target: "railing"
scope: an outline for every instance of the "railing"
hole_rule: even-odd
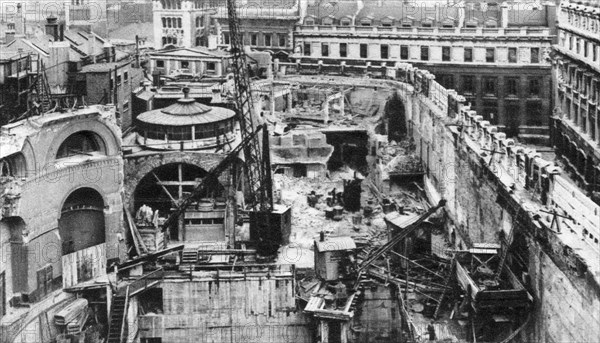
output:
[[[549,36],[550,32],[549,28],[524,27],[514,28],[488,28],[480,27],[466,28],[430,27],[407,27],[385,26],[351,26],[329,25],[301,25],[297,27],[297,33],[326,32],[334,32],[338,31],[364,33],[389,33],[429,35],[451,35],[453,36],[467,34],[473,35],[500,36],[509,35],[538,36],[542,37]]]
[[[150,287],[154,286],[163,281],[164,277],[164,269],[160,268],[130,282],[128,286],[127,286],[130,297],[131,296],[143,291]]]

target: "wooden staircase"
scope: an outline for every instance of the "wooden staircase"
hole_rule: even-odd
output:
[[[125,322],[126,314],[128,306],[129,294],[129,288],[127,288],[125,295],[114,295],[111,308],[110,321],[108,335],[107,339],[107,343],[120,343],[124,342],[125,330]]]

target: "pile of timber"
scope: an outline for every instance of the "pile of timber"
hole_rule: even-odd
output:
[[[65,307],[57,313],[55,314],[54,318],[56,326],[64,326],[70,323],[76,322],[80,318],[81,318],[87,313],[88,305],[88,300],[81,298],[79,298],[70,303]]]

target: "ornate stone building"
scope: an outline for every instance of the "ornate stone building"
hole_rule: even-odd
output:
[[[600,97],[600,4],[596,1],[583,1],[567,0],[562,2],[558,18],[559,40],[555,46],[553,60],[556,85],[554,92],[556,99],[555,115],[552,122],[553,136],[553,144],[557,147],[557,152],[571,176],[580,186],[590,192],[596,192],[596,201],[600,200],[597,194],[600,190],[600,111],[598,105]]]
[[[2,298],[3,314],[9,315],[8,321],[16,320],[33,305],[47,298],[54,290],[71,286],[105,274],[107,267],[126,255],[125,236],[122,230],[122,200],[123,160],[121,154],[121,131],[117,124],[114,106],[95,105],[74,110],[63,110],[25,119],[3,126],[0,132],[0,164],[2,172],[0,179],[0,203],[2,210],[0,217],[0,246],[3,260],[0,266],[0,273],[6,276]]]
[[[544,57],[551,48],[554,36],[555,5],[551,3],[533,5],[529,3],[476,3],[436,4],[432,2],[409,2],[376,0],[356,1],[338,0],[310,1],[303,21],[295,30],[295,58],[302,65],[337,65],[377,67],[385,65],[392,66],[398,62],[406,62],[432,72],[440,84],[449,89],[456,89],[485,119],[496,125],[509,136],[524,139],[538,139],[548,135],[548,119],[551,112],[551,90],[550,64]]]

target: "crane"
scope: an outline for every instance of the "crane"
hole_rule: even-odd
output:
[[[257,251],[264,255],[271,255],[276,252],[282,239],[282,229],[281,224],[276,228],[272,224],[276,222],[286,222],[273,218],[273,205],[272,182],[268,133],[266,126],[263,130],[262,143],[258,136],[251,140],[249,144],[243,148],[245,161],[244,168],[247,185],[246,196],[249,205],[250,227],[250,239],[257,244]],[[253,134],[259,125],[259,118],[253,113],[254,109],[251,92],[247,57],[244,48],[243,35],[240,29],[235,0],[227,0],[228,21],[235,88],[235,102],[239,116],[242,139]]]
[[[218,175],[228,168],[242,151],[245,160],[244,167],[244,172],[246,184],[245,196],[250,219],[250,239],[256,246],[257,252],[262,255],[273,255],[277,250],[282,239],[283,224],[289,226],[292,220],[282,218],[290,215],[289,209],[273,213],[274,208],[273,199],[269,144],[269,136],[267,128],[253,112],[253,104],[250,85],[248,62],[244,48],[236,8],[235,0],[227,0],[228,19],[229,23],[232,63],[235,87],[234,99],[239,118],[242,142],[234,150],[230,152],[225,160],[212,170],[208,174],[187,198],[182,201],[170,215],[166,221],[164,227],[174,224],[192,201],[197,198]],[[262,137],[257,133],[262,129]],[[271,223],[278,223],[276,228]]]

